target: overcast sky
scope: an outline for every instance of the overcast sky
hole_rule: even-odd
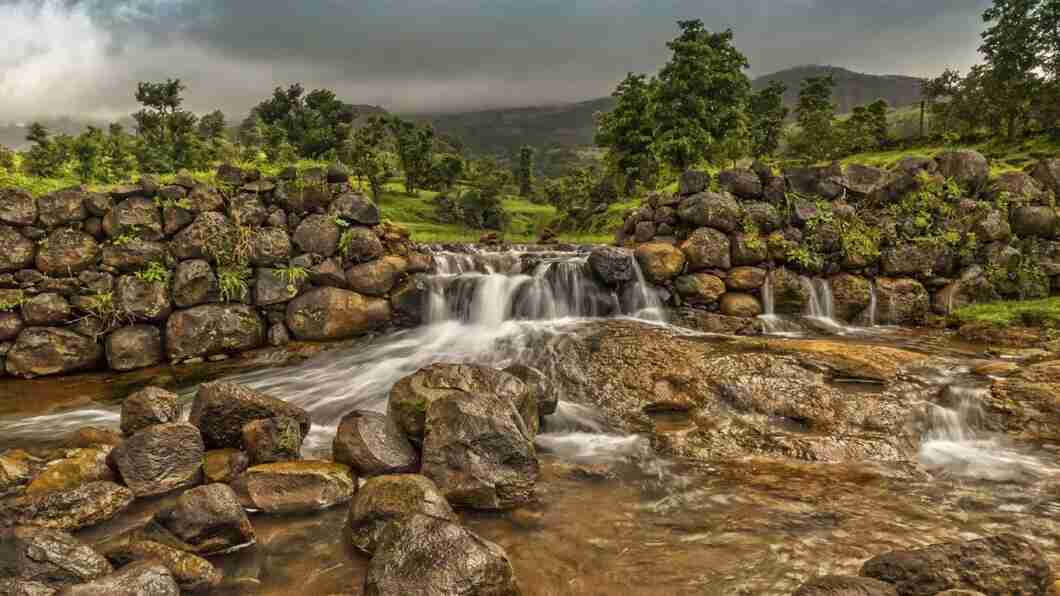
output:
[[[177,77],[187,82],[187,106],[200,112],[220,107],[235,117],[269,94],[274,86],[300,81],[308,88],[327,86],[352,103],[376,104],[400,112],[431,112],[573,101],[605,96],[628,71],[653,72],[667,59],[666,41],[675,35],[677,19],[702,18],[710,29],[734,28],[737,45],[749,56],[752,76],[802,64],[831,64],[869,73],[929,76],[948,66],[966,68],[975,61],[985,0],[131,0],[0,0],[0,122],[67,114],[112,117],[133,111],[135,82]]]

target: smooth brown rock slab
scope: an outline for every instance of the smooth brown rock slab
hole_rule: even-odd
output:
[[[315,512],[348,502],[353,496],[357,485],[356,477],[346,465],[322,461],[293,461],[264,464],[250,468],[235,481],[236,492],[244,499],[244,504],[267,513],[285,514]]]

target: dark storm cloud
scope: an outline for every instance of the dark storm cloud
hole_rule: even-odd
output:
[[[401,111],[433,111],[575,100],[605,95],[628,70],[651,72],[667,59],[666,41],[674,35],[675,19],[699,17],[713,29],[733,28],[757,75],[805,63],[830,63],[868,72],[928,75],[948,66],[966,67],[975,60],[981,12],[988,0],[750,0],[741,3],[715,0],[305,0],[297,3],[261,0],[0,0],[0,22],[17,30],[0,61],[0,116],[24,117],[38,111],[120,113],[131,108],[131,90],[137,80],[179,76],[189,84],[189,104],[197,110],[218,106],[238,114],[267,94],[272,87],[295,81],[334,88],[350,102],[379,104]]]

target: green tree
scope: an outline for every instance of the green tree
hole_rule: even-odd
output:
[[[406,190],[409,195],[415,195],[417,191],[429,177],[432,160],[432,154],[435,136],[433,129],[428,125],[421,126],[395,116],[388,119],[388,125],[394,140],[399,160],[405,175],[405,182]]]
[[[447,153],[433,158],[430,178],[431,180],[432,189],[446,191],[452,188],[463,173],[465,169],[465,161],[458,155]]]
[[[993,5],[984,12],[983,20],[991,26],[982,34],[983,42],[979,49],[983,55],[990,75],[986,80],[988,84],[987,92],[1002,111],[1006,133],[1009,139],[1014,139],[1028,118],[1033,94],[1038,90],[1041,82],[1037,71],[1043,66],[1043,47],[1037,10],[1042,0],[994,0]]]
[[[629,73],[612,94],[616,102],[611,111],[597,115],[595,139],[596,144],[607,149],[606,161],[613,170],[626,180],[626,189],[632,191],[637,182],[646,183],[652,178],[658,166],[652,150],[655,123],[652,116],[653,104],[653,86],[645,75]]]
[[[181,107],[183,103],[182,93],[186,88],[179,79],[169,79],[163,83],[143,82],[139,83],[135,97],[144,107],[133,115],[140,138],[138,158],[142,172],[166,172],[181,168],[198,169],[205,167],[202,141],[197,134],[197,117]]]
[[[518,166],[516,172],[516,179],[519,189],[519,195],[522,197],[529,197],[532,191],[533,183],[533,178],[534,156],[535,152],[533,148],[528,146],[523,146],[519,152]]]
[[[834,128],[835,112],[836,107],[832,102],[832,91],[835,84],[832,75],[820,77],[812,77],[802,81],[796,112],[796,118],[799,129],[792,140],[789,148],[794,154],[810,161],[819,161],[833,157],[836,153],[836,137]]]
[[[346,140],[339,157],[349,166],[355,176],[367,182],[374,198],[378,203],[383,191],[383,186],[389,174],[389,162],[386,151],[386,144],[388,136],[388,124],[386,119],[377,115],[369,119],[365,125],[355,130],[351,136]]]
[[[201,138],[208,141],[224,137],[227,124],[225,116],[221,110],[216,110],[201,117],[198,126],[198,133]]]
[[[25,156],[23,166],[27,172],[33,175],[43,177],[52,177],[60,175],[69,158],[68,147],[61,137],[53,137],[47,127],[38,122],[33,122],[27,131],[26,140],[33,144]]]
[[[747,138],[747,108],[751,89],[750,82],[744,71],[749,66],[746,57],[733,46],[732,30],[716,33],[706,30],[701,20],[678,21],[682,33],[667,45],[673,55],[658,75],[654,115],[655,130],[653,146],[656,154],[675,169],[683,170],[708,157],[726,142],[731,146],[733,139]]]
[[[350,105],[339,100],[333,91],[326,89],[317,89],[307,94],[301,84],[295,83],[284,89],[280,87],[275,88],[272,97],[258,104],[253,110],[265,126],[278,126],[285,132],[287,141],[297,148],[300,155],[311,158],[320,158],[329,153],[338,151],[351,133],[351,126],[356,116],[356,110]]]
[[[12,171],[15,167],[15,152],[7,147],[0,145],[0,171]]]
[[[87,183],[104,176],[103,163],[106,155],[105,146],[105,138],[102,130],[93,126],[88,126],[75,140],[73,144],[73,152],[76,159],[76,171],[81,181]]]
[[[876,147],[882,147],[887,145],[890,141],[889,125],[887,117],[889,106],[885,99],[879,99],[871,103],[867,108],[868,118],[872,134]]]
[[[791,111],[783,104],[783,95],[788,88],[778,81],[772,81],[768,86],[753,94],[750,99],[750,120],[751,154],[756,157],[762,157],[774,155],[779,148],[784,122]]]
[[[836,142],[841,148],[842,154],[853,154],[873,149],[878,146],[873,123],[873,117],[868,108],[864,106],[855,106],[850,116],[836,125],[835,132]]]
[[[136,169],[135,146],[135,139],[125,131],[124,125],[118,123],[113,123],[109,126],[107,136],[104,145],[104,152],[107,165],[106,177],[107,181],[119,180],[127,177]]]

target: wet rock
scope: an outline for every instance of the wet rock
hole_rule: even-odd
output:
[[[350,261],[354,263],[361,263],[376,259],[384,255],[384,249],[382,244],[371,228],[360,226],[354,226],[349,228],[344,232],[343,255]]]
[[[906,278],[877,278],[876,283],[878,298],[876,320],[883,324],[906,325],[919,325],[923,323],[930,308],[930,297],[924,286],[915,280]]]
[[[114,447],[124,441],[121,434],[113,430],[91,426],[86,426],[79,428],[68,435],[65,439],[63,443],[65,447],[78,449],[87,448]]]
[[[63,458],[48,463],[33,479],[26,488],[26,494],[38,494],[75,489],[85,483],[105,480],[109,481],[114,480],[114,474],[108,464],[108,458],[111,448],[107,446],[101,446],[97,448],[74,449],[67,452]]]
[[[181,408],[179,398],[176,394],[157,387],[149,387],[140,390],[127,397],[122,404],[120,427],[126,436],[130,436],[150,426],[178,422],[181,416]]]
[[[965,189],[974,193],[985,187],[990,175],[989,163],[981,153],[971,150],[958,150],[945,152],[936,156],[939,174],[945,178],[952,178]]]
[[[235,492],[226,484],[214,483],[190,489],[181,495],[172,506],[160,511],[154,519],[199,555],[208,555],[229,552],[254,544],[256,540],[254,530]]]
[[[30,226],[37,222],[38,209],[36,200],[29,192],[16,188],[0,188],[0,222],[12,225],[25,226]]]
[[[974,275],[948,284],[934,294],[932,301],[932,309],[937,314],[944,315],[949,314],[960,308],[974,304],[992,302],[1001,299],[993,285],[985,275]]]
[[[374,552],[384,529],[389,524],[403,525],[412,515],[419,514],[456,523],[460,522],[454,511],[433,482],[424,476],[408,474],[379,476],[368,479],[358,491],[351,504],[347,521],[353,546],[369,555]]]
[[[394,286],[407,267],[407,262],[402,257],[388,256],[354,266],[346,271],[345,276],[348,288],[363,295],[377,297],[385,296]]]
[[[152,322],[160,322],[168,318],[172,310],[169,293],[168,283],[161,281],[149,281],[134,275],[124,275],[118,279],[113,297],[115,309],[132,320]]]
[[[282,416],[297,419],[303,437],[308,434],[311,425],[308,413],[303,409],[245,386],[226,382],[214,382],[200,386],[191,410],[190,422],[201,430],[205,446],[210,449],[225,448],[240,448],[242,444],[242,429],[248,423],[256,420],[274,418]]]
[[[171,240],[169,244],[170,250],[174,257],[180,260],[199,259],[211,259],[217,256],[213,253],[222,252],[224,248],[236,235],[237,231],[225,215],[210,210],[199,214],[193,222],[178,232]]]
[[[172,574],[162,563],[152,560],[133,563],[112,574],[87,583],[67,587],[61,592],[61,596],[99,596],[105,594],[109,596],[180,596],[180,590]]]
[[[335,198],[329,207],[329,214],[336,217],[340,217],[350,222],[365,225],[373,226],[380,223],[379,209],[371,199],[362,194],[356,193],[345,193]]]
[[[769,257],[768,248],[764,239],[757,234],[753,235],[738,233],[732,235],[731,244],[732,265],[743,266],[757,265],[768,260]]]
[[[253,465],[294,460],[300,459],[300,451],[303,438],[299,420],[285,416],[277,417],[250,421],[242,427],[242,442],[250,460]]]
[[[188,423],[167,423],[148,426],[127,439],[113,451],[112,457],[125,483],[137,497],[154,496],[197,484],[201,481],[204,447],[198,428]]]
[[[264,341],[264,323],[253,307],[236,304],[215,305],[211,304],[174,312],[166,322],[165,342],[169,358],[173,360],[231,352],[242,351],[261,346]]]
[[[523,381],[526,386],[531,398],[536,402],[539,416],[546,416],[554,414],[558,406],[559,397],[558,393],[546,375],[538,369],[521,364],[513,364],[502,371]],[[524,420],[532,429],[535,435],[537,431],[536,421],[527,420],[524,408],[520,408]]]
[[[253,295],[254,303],[258,306],[267,306],[286,303],[298,294],[301,282],[289,279],[285,270],[260,268],[255,273],[253,289]]]
[[[787,314],[798,315],[802,314],[810,300],[810,290],[801,280],[798,274],[784,268],[773,270],[769,278],[773,288],[775,310],[777,314]]]
[[[598,247],[591,252],[588,259],[588,263],[591,269],[600,281],[609,286],[614,286],[631,281],[635,278],[632,252],[626,249],[610,247]]]
[[[738,198],[746,200],[753,200],[761,198],[763,190],[762,182],[758,175],[754,172],[748,169],[734,169],[732,170],[724,170],[718,173],[718,184],[720,188],[730,192]]]
[[[133,197],[120,202],[106,214],[103,220],[103,227],[108,237],[115,238],[125,235],[131,235],[151,240],[160,240],[164,237],[161,213],[159,208],[155,202],[149,199],[137,197]]]
[[[893,585],[870,578],[841,576],[823,576],[811,580],[805,583],[792,594],[792,596],[899,596]]]
[[[26,300],[21,307],[24,322],[28,326],[44,326],[60,324],[70,319],[72,312],[70,305],[64,297],[54,293],[42,293]]]
[[[648,242],[656,236],[656,228],[654,223],[649,221],[643,221],[636,224],[634,235],[634,241],[638,243]]]
[[[158,328],[150,325],[136,325],[122,328],[107,335],[105,342],[105,351],[109,368],[118,371],[129,371],[156,365],[164,361],[164,354],[161,333]]]
[[[321,215],[309,215],[296,229],[292,241],[304,252],[318,254],[329,258],[338,251],[340,238],[342,231],[332,217]]]
[[[40,582],[16,579],[0,579],[0,594],[7,596],[53,596],[58,593],[57,589],[51,585]]]
[[[172,293],[174,304],[180,308],[187,308],[218,300],[219,288],[217,278],[208,262],[200,259],[182,261],[177,267],[173,276]]]
[[[459,391],[433,400],[427,405],[422,460],[422,473],[434,481],[449,501],[457,506],[488,510],[513,508],[531,501],[538,472],[538,464],[532,440],[521,417],[511,400],[487,393],[470,393]]]
[[[287,307],[286,322],[289,329],[299,340],[329,340],[344,339],[360,335],[377,328],[388,322],[391,315],[389,303],[385,300],[363,296],[355,292],[334,288],[325,287],[312,290],[290,302]]]
[[[70,490],[37,493],[0,501],[0,525],[26,525],[56,529],[72,530],[91,526],[110,519],[125,509],[133,502],[134,494],[128,489],[108,481],[97,481],[84,484]]]
[[[672,324],[708,333],[716,333],[730,335],[752,335],[757,333],[754,319],[736,317],[706,312],[702,310],[689,308],[678,308],[670,311],[669,320]]]
[[[237,449],[225,448],[207,451],[204,457],[203,470],[205,483],[222,483],[229,484],[233,481],[249,467],[249,459],[246,453]]]
[[[85,582],[104,576],[112,572],[113,568],[106,559],[90,547],[63,531],[43,528],[25,527],[16,527],[7,529],[0,529],[0,575],[10,574],[14,577],[25,581],[40,582],[54,587]]]
[[[686,258],[683,252],[670,244],[658,242],[639,245],[635,252],[635,256],[647,280],[659,284],[666,283],[681,273],[684,269]]]
[[[378,546],[371,561],[365,583],[365,596],[443,596],[516,596],[521,593],[516,583],[510,561],[501,547],[452,522],[423,515],[413,515],[402,523],[389,525],[380,538]]]
[[[756,290],[764,284],[767,273],[765,269],[743,266],[745,267],[737,267],[730,270],[725,280],[726,287],[731,290],[744,291]]]
[[[705,227],[698,229],[690,235],[688,239],[681,244],[681,249],[686,259],[689,271],[695,272],[713,269],[729,269],[731,265],[731,249],[729,237],[725,234],[717,230]]]
[[[680,174],[678,194],[681,196],[688,196],[703,192],[707,189],[710,183],[710,174],[704,171],[688,170]]]
[[[0,224],[0,272],[15,271],[30,267],[34,264],[36,249],[35,243],[21,235],[16,228]]]
[[[251,242],[250,263],[256,266],[275,266],[285,264],[291,256],[292,246],[290,238],[285,229],[278,227],[271,227],[257,230]]]
[[[755,296],[749,294],[737,292],[728,292],[721,296],[720,305],[720,310],[723,315],[732,317],[751,318],[762,314],[762,305]]]
[[[73,275],[95,264],[99,257],[99,247],[96,241],[89,235],[73,228],[60,228],[55,230],[39,245],[35,259],[36,267],[41,273],[55,277]]]
[[[326,509],[350,501],[357,487],[357,478],[346,465],[320,461],[288,461],[258,465],[250,468],[235,481],[235,490],[245,498],[248,506],[266,513],[282,514],[309,513]]]
[[[867,279],[847,273],[841,273],[831,277],[828,281],[833,297],[833,305],[835,316],[843,321],[854,322],[868,309],[872,301],[872,284]]]
[[[716,276],[704,273],[694,273],[678,277],[674,283],[674,288],[684,301],[689,304],[701,306],[708,306],[716,303],[726,291],[724,282]]]
[[[893,551],[873,558],[862,566],[861,575],[881,580],[894,585],[900,596],[932,596],[945,590],[954,589],[975,590],[990,594],[1009,594],[1046,595],[1052,588],[1052,572],[1049,564],[1036,545],[1028,540],[1008,533],[977,540],[938,544],[918,549]]]
[[[269,327],[268,334],[268,342],[270,346],[277,347],[281,347],[290,343],[290,336],[285,324],[281,322],[278,322]]]
[[[728,193],[716,193],[707,191],[687,198],[681,201],[678,211],[678,217],[688,225],[698,227],[706,226],[728,233],[735,231],[742,220],[742,213],[739,203]]]
[[[6,356],[6,368],[8,373],[15,376],[29,377],[68,373],[97,367],[101,362],[103,354],[102,347],[91,339],[66,329],[47,327],[33,327],[22,330],[13,346]]]
[[[156,561],[169,570],[180,589],[186,592],[196,592],[203,591],[219,586],[223,575],[208,561],[196,555],[148,538],[138,531],[133,530],[96,544],[95,548],[113,564],[124,566],[137,561]]]
[[[37,472],[43,463],[21,449],[10,449],[0,453],[0,498],[18,494],[22,492],[25,487]]]
[[[1060,440],[1060,411],[1056,406],[1057,395],[1060,395],[1060,361],[1051,360],[1040,363],[1022,366],[1017,374],[1004,379],[995,380],[990,388],[990,394],[980,401],[985,413],[983,424],[986,429],[995,432],[1004,432],[1019,440],[1038,443],[1047,442],[1051,443]],[[996,335],[999,331],[994,326],[991,331]],[[961,335],[965,336],[963,329]]]
[[[358,410],[346,415],[339,424],[333,443],[333,457],[335,461],[350,466],[360,477],[367,477],[390,474],[410,473],[416,471],[420,462],[418,454],[392,418],[386,415],[368,411]]]
[[[431,402],[446,396],[465,393],[475,395],[483,394],[496,396],[510,402],[515,407],[531,398],[531,393],[523,382],[514,376],[485,366],[456,364],[434,364],[402,379],[390,390],[388,406],[389,414],[409,439],[418,445],[424,437],[426,412]]]
[[[1046,238],[1056,237],[1058,230],[1057,224],[1058,218],[1055,208],[1048,206],[1022,206],[1012,208],[1010,216],[1010,221],[1013,232],[1020,237],[1035,236]]]

